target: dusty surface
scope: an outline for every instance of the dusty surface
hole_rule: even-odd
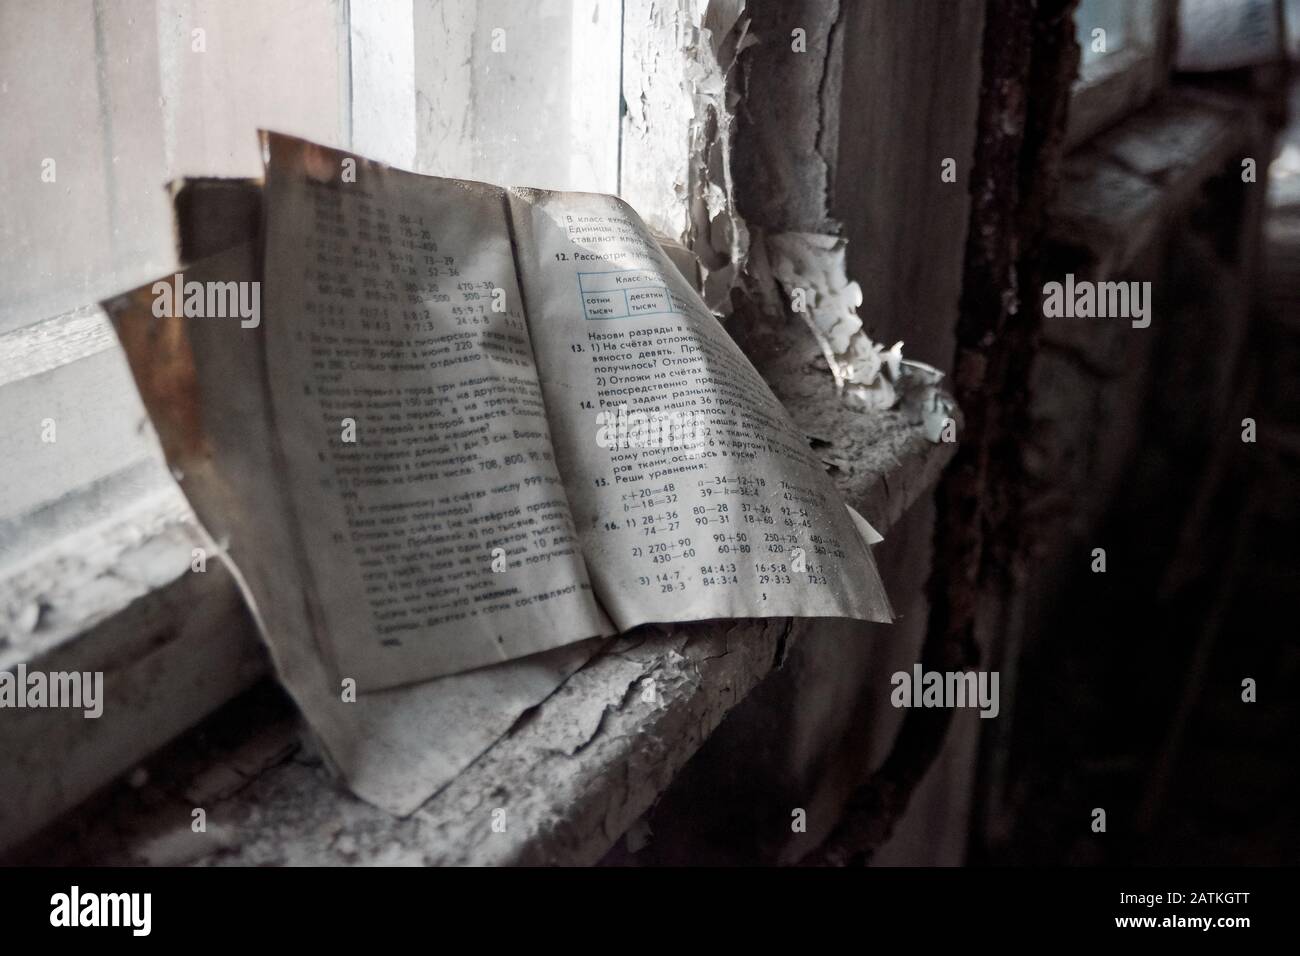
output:
[[[18,859],[40,861],[225,863],[594,863],[642,815],[733,706],[784,659],[788,643],[802,625],[782,619],[703,623],[662,629],[644,628],[618,639],[408,819],[395,819],[349,795],[331,780],[318,759],[298,744],[293,713],[270,688],[245,697],[147,763],[144,771],[114,787],[22,851]],[[952,452],[952,445],[933,445],[892,412],[865,419],[813,388],[783,396],[828,459],[846,497],[882,532],[888,529]],[[204,809],[206,833],[192,832],[193,810]]]

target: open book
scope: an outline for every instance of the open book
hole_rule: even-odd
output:
[[[517,189],[416,175],[279,134],[263,134],[267,169],[256,214],[261,230],[190,245],[206,253],[177,274],[106,302],[169,461],[217,547],[235,560],[281,674],[334,759],[362,795],[398,811],[409,809],[589,656],[599,638],[641,625],[718,618],[813,616],[889,621],[890,609],[867,545],[873,532],[843,501],[781,404],[634,212],[612,196]],[[456,733],[474,723],[464,750],[430,757],[432,732]],[[199,232],[224,212],[218,200],[190,211],[181,234]],[[361,697],[346,701],[349,680]]]

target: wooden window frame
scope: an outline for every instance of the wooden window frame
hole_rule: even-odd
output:
[[[1124,47],[1082,67],[1072,97],[1066,137],[1066,150],[1077,146],[1146,105],[1167,83],[1173,61],[1177,0],[1129,0],[1139,6],[1131,22],[1140,24],[1137,34]]]

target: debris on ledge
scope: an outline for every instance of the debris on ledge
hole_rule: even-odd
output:
[[[845,238],[836,235],[802,232],[764,233],[754,230],[746,267],[749,280],[765,311],[771,314],[795,313],[802,318],[819,345],[825,366],[847,406],[864,411],[900,408],[912,423],[924,425],[928,441],[953,440],[944,431],[955,426],[955,401],[939,387],[944,374],[933,366],[903,358],[901,341],[888,348],[870,339],[856,310],[862,303],[861,287],[846,275]]]

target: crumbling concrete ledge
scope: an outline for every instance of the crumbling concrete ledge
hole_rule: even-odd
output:
[[[264,702],[238,701],[229,708],[246,708],[235,736],[204,724],[23,850],[17,862],[200,864],[590,864],[598,861],[657,798],[729,711],[783,660],[791,641],[816,622],[765,618],[645,628],[617,638],[411,817],[396,819],[347,793],[297,741],[295,721],[282,705],[267,717]],[[898,412],[860,413],[842,405],[826,375],[811,375],[793,358],[787,368],[768,371],[775,389],[807,432],[848,500],[883,534],[936,479],[956,447],[931,443]],[[193,829],[201,808],[204,832]]]

